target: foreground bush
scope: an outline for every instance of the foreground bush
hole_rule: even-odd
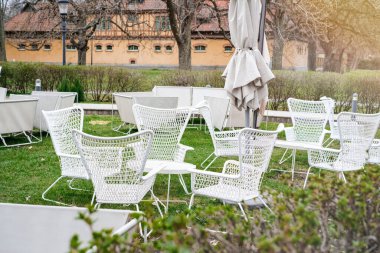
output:
[[[309,189],[305,191],[292,186],[291,191],[286,191],[280,195],[272,192],[273,200],[271,206],[275,214],[271,215],[266,211],[255,209],[248,211],[252,218],[249,222],[245,222],[239,211],[232,206],[210,205],[191,212],[189,218],[183,213],[153,221],[154,233],[147,244],[140,243],[140,238],[136,235],[132,241],[126,242],[125,238],[110,235],[110,231],[95,232],[93,241],[88,247],[96,246],[105,250],[104,245],[113,251],[162,252],[380,252],[380,174],[377,168],[365,171],[363,170],[356,173],[347,173],[349,182],[345,184],[332,179],[328,179],[328,172],[320,180],[317,175],[312,177]],[[79,238],[74,238],[72,245],[72,252],[76,252],[81,248],[78,242]],[[215,233],[210,230],[221,230],[226,233]],[[289,178],[284,178],[285,182],[290,182]],[[85,221],[91,225],[86,217]]]

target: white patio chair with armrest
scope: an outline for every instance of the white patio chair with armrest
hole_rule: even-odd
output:
[[[292,121],[293,126],[285,128],[286,140],[277,140],[275,144],[276,147],[285,148],[286,150],[280,160],[280,164],[292,157],[292,165],[291,172],[293,181],[295,173],[304,173],[295,171],[295,166],[296,150],[307,150],[311,147],[322,147],[322,146],[326,132],[325,128],[328,120],[329,114],[328,101],[312,101],[289,98],[287,102]],[[285,158],[286,155],[289,150],[293,150],[289,157]],[[289,172],[283,170],[271,169],[284,172]]]
[[[218,132],[214,130],[213,120],[213,116],[211,110],[207,101],[203,101],[203,102],[196,106],[202,116],[205,120],[211,136],[213,144],[214,150],[201,164],[201,167],[206,170],[210,168],[213,163],[220,157],[237,157],[239,154],[239,145],[238,136],[241,130],[227,131],[222,131]],[[212,160],[209,162],[210,158]]]
[[[135,126],[135,119],[133,114],[132,107],[134,103],[134,98],[135,96],[142,97],[147,96],[151,97],[155,94],[152,92],[119,92],[117,93],[113,93],[112,96],[112,129],[117,132],[119,132],[125,134],[125,133],[119,130],[125,125],[129,124],[129,128],[127,132],[127,134],[129,134]],[[118,112],[120,118],[123,123],[118,126],[114,127],[113,125],[114,119],[113,121],[114,113],[114,102],[116,103]]]
[[[224,202],[237,203],[246,221],[247,217],[243,208],[242,204],[247,201],[258,198],[272,213],[272,211],[263,199],[260,192],[260,188],[263,176],[267,170],[273,150],[275,141],[279,132],[283,131],[284,125],[280,124],[276,131],[270,131],[251,129],[242,129],[239,134],[238,138],[239,148],[239,161],[230,160],[225,162],[223,170],[221,173],[199,170],[191,170],[192,176],[191,184],[193,193],[190,201],[189,210],[193,204],[195,195],[205,196],[218,199]]]
[[[338,123],[334,118],[334,114],[335,102],[333,99],[326,97],[322,97],[321,100],[327,100],[330,108],[329,121],[330,130],[327,132],[330,133],[329,139],[327,139],[323,144],[327,143],[328,144],[324,147],[328,147],[335,141],[340,141],[339,131],[338,127]],[[368,152],[368,158],[367,162],[371,164],[380,164],[380,139],[374,139],[372,144]]]
[[[78,130],[82,131],[83,127],[84,113],[82,108],[78,107],[72,107],[53,111],[42,111],[42,112],[47,123],[48,128],[53,144],[56,153],[60,160],[61,176],[51,185],[46,189],[42,195],[42,198],[47,201],[62,205],[68,205],[68,204],[47,198],[46,195],[50,189],[62,179],[65,178],[71,178],[69,185],[70,188],[74,190],[83,190],[81,189],[75,188],[71,185],[74,179],[80,179],[89,180],[89,176],[83,164],[72,137],[72,130]]]
[[[35,117],[36,109],[38,102],[38,98],[26,97],[20,98],[8,99],[0,102],[0,140],[4,145],[4,147],[12,147],[32,144],[41,141],[41,135],[40,138],[33,135],[33,122]],[[16,136],[20,134],[23,134],[27,140],[26,142],[14,144],[10,144],[6,142],[5,137],[10,136]]]
[[[148,154],[151,148],[153,133],[152,131],[143,131],[126,136],[120,137],[99,137],[86,134],[77,130],[73,130],[73,138],[83,162],[92,181],[94,187],[96,207],[100,207],[101,204],[114,204],[135,205],[137,211],[140,211],[139,204],[150,190],[152,196],[161,216],[162,216],[157,197],[153,193],[152,187],[155,181],[156,176],[162,167],[158,167],[154,170],[149,171],[147,175],[143,175]],[[140,231],[142,232],[141,226]]]
[[[195,165],[184,162],[186,152],[194,148],[179,144],[188,123],[192,112],[192,108],[161,109],[148,107],[142,105],[134,104],[133,110],[139,131],[150,130],[154,132],[154,135],[151,149],[146,166],[146,171],[148,171],[164,164],[164,168],[158,173],[168,175],[168,189],[165,210],[167,213],[169,202],[183,202],[181,201],[170,201],[170,183],[172,174],[177,175],[182,186],[186,194],[189,194],[184,180],[182,174],[188,174],[187,168],[195,168]]]
[[[360,114],[344,112],[338,115],[338,126],[340,138],[340,149],[319,148],[311,149],[308,152],[309,167],[304,184],[305,189],[310,171],[313,168],[322,169],[338,173],[339,177],[346,181],[344,174],[344,172],[361,170],[364,167],[368,154],[367,152],[371,145],[378,128],[380,120],[380,114]]]

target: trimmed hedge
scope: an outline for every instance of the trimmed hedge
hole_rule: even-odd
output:
[[[0,85],[7,88],[13,93],[30,93],[34,88],[35,79],[41,79],[44,90],[58,90],[63,80],[68,83],[67,86],[80,91],[80,85],[87,101],[109,101],[113,92],[144,91],[152,89],[155,85],[174,86],[201,86],[224,87],[224,80],[221,76],[222,71],[184,71],[162,70],[133,70],[117,67],[83,66],[62,66],[33,63],[4,63],[0,81]],[[269,94],[270,98],[269,109],[276,110],[287,110],[286,100],[290,97],[312,100],[317,100],[323,96],[333,97],[337,102],[336,113],[351,109],[352,94],[356,92],[359,96],[359,111],[366,113],[372,113],[380,111],[380,71],[361,70],[343,74],[324,72],[310,72],[274,71],[276,78],[269,85]]]

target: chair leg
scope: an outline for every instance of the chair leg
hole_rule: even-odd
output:
[[[292,154],[290,155],[286,158],[285,157],[289,150],[290,149],[286,149],[281,158],[279,162],[280,165],[284,163],[285,161],[289,160],[292,156]]]
[[[29,143],[32,143],[32,140],[31,139],[25,131],[22,132],[27,139]]]
[[[0,135],[0,139],[6,148],[8,146],[5,140],[2,135]]]
[[[161,204],[164,206],[162,202],[157,198],[153,192],[152,188],[150,191],[151,191],[151,195],[154,200],[155,205],[156,205],[161,217],[163,217],[163,214],[161,210],[160,205]]]
[[[167,193],[167,197],[165,209],[165,213],[169,212],[168,211],[169,206],[170,192],[171,176],[169,173],[168,178],[168,184]]]
[[[66,176],[61,176],[52,184],[43,192],[42,197],[43,200],[55,203],[60,205],[71,206],[67,204],[66,204],[62,202],[57,201],[50,199],[46,198],[46,195],[51,188],[58,183],[61,179],[65,177]]]
[[[193,206],[195,194],[192,194],[190,200],[189,205],[188,209],[189,208],[190,211],[192,206],[192,204]]]
[[[248,221],[248,218],[241,203],[238,203],[238,205],[242,213],[245,220]]]
[[[296,152],[295,148],[292,152],[292,181],[294,181],[295,168],[295,164],[296,160],[295,162],[296,156]]]
[[[343,172],[339,172],[338,177],[340,178],[338,179],[343,179],[344,183],[347,183],[347,181]]]
[[[215,155],[215,153],[211,153],[201,164],[201,167],[205,169],[203,170],[207,170],[215,161],[218,157],[216,156]],[[207,161],[214,155],[215,157],[213,159],[211,162],[207,164],[207,167],[206,165]]]
[[[179,181],[181,184],[186,194],[189,195],[190,193],[187,188],[186,184],[183,178],[183,176],[184,175],[180,174],[177,176],[179,177]]]
[[[308,179],[309,174],[312,167],[310,166],[308,169],[305,180],[303,188],[304,190],[306,187],[306,186]]]
[[[94,205],[95,200],[96,196],[95,191],[94,191],[91,202],[91,205]]]
[[[264,200],[263,200],[261,196],[258,196],[259,199],[263,204],[271,213],[272,214],[274,215],[274,213]]]
[[[90,190],[78,188],[72,186],[73,181],[77,178],[71,178],[73,179],[69,180],[69,184],[68,184],[70,189],[72,190],[85,191],[90,191]]]

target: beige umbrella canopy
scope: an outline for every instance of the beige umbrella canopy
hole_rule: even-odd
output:
[[[230,0],[228,19],[231,36],[231,40],[235,48],[235,53],[227,66],[223,74],[225,78],[225,88],[232,100],[232,104],[240,110],[256,109],[260,109],[260,114],[263,114],[268,98],[268,90],[267,83],[271,80],[275,78],[269,67],[270,58],[267,43],[264,37],[263,54],[258,50],[258,42],[262,5],[260,0]]]

